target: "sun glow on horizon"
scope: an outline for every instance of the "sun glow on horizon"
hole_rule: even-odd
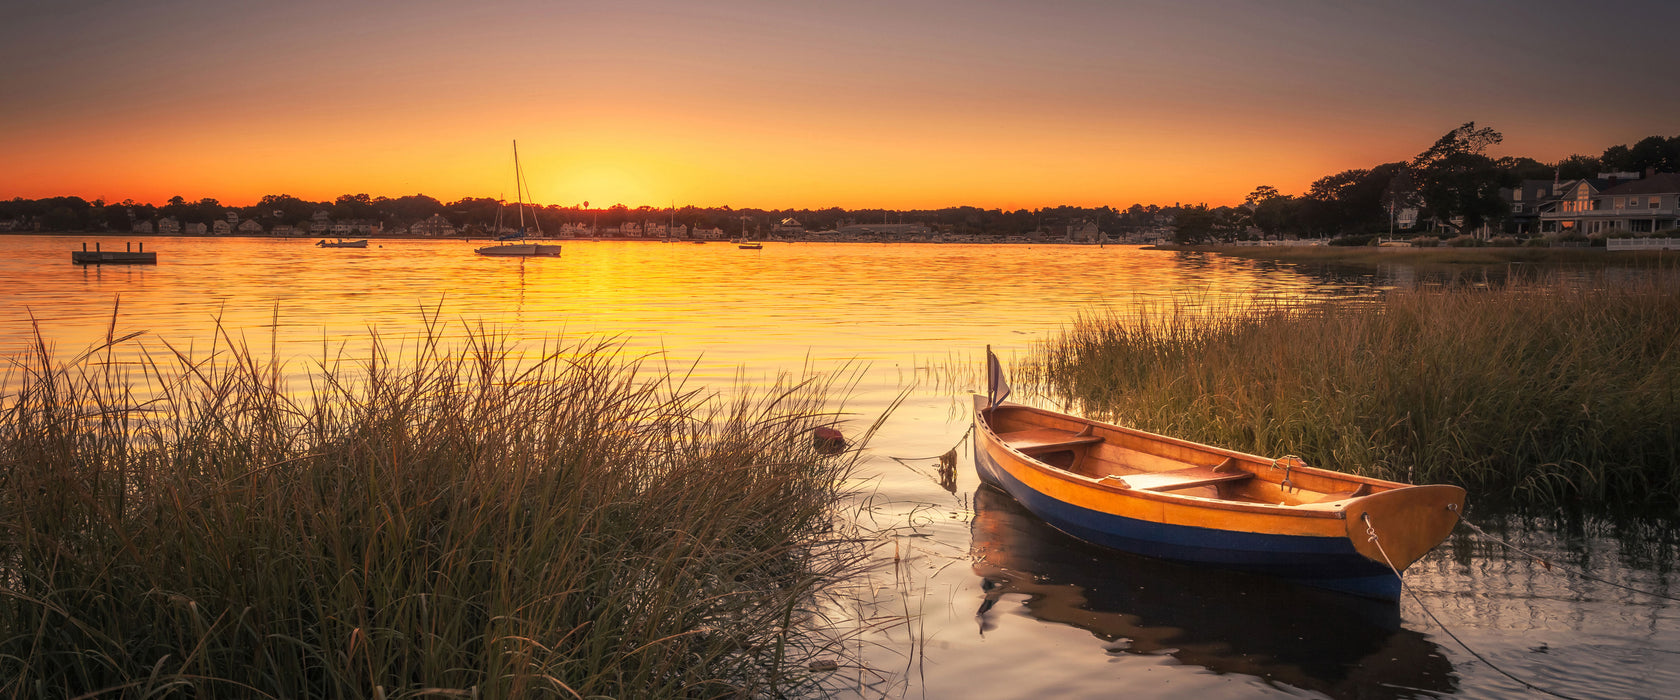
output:
[[[1210,15],[1194,7],[1085,4],[1048,9],[1027,3],[817,6],[723,0],[703,6],[660,0],[571,11],[528,0],[392,9],[375,2],[340,8],[314,0],[249,7],[186,0],[163,7],[112,6],[97,14],[51,3],[32,4],[15,14],[18,40],[0,45],[0,93],[8,96],[0,117],[0,198],[68,196],[161,203],[176,195],[245,206],[273,193],[320,201],[343,195],[517,198],[509,145],[517,137],[531,197],[541,204],[816,209],[1022,208],[1184,203],[1235,204],[1260,184],[1299,194],[1321,176],[1411,158],[1451,128],[1471,119],[1504,131],[1506,153],[1552,161],[1671,130],[1680,95],[1647,87],[1667,72],[1620,86],[1593,79],[1595,66],[1564,53],[1533,57],[1535,65],[1494,86],[1463,67],[1506,65],[1506,53],[1578,39],[1579,26],[1530,25],[1520,40],[1460,41],[1453,32],[1505,27],[1507,19],[1469,8],[1446,20],[1424,5],[1343,8],[1310,21],[1255,5]],[[1660,21],[1616,28],[1630,65],[1661,65]],[[1560,103],[1549,97],[1557,84],[1592,84],[1594,98]],[[1413,34],[1389,29],[1435,27],[1443,39],[1421,56]]]

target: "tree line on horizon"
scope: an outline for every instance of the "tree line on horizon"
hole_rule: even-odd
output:
[[[679,208],[530,205],[525,214],[536,219],[528,224],[552,231],[567,223],[610,229],[628,223],[672,223],[693,228],[758,233],[794,218],[807,230],[830,230],[848,224],[919,223],[948,233],[998,237],[1048,231],[1086,221],[1113,237],[1172,225],[1177,241],[1189,243],[1243,237],[1250,227],[1269,237],[1289,235],[1316,237],[1378,233],[1388,230],[1395,208],[1416,207],[1427,230],[1454,232],[1503,223],[1510,213],[1499,192],[1529,179],[1583,180],[1607,172],[1680,172],[1680,136],[1650,136],[1630,145],[1609,146],[1600,156],[1572,155],[1551,164],[1526,157],[1490,157],[1485,150],[1503,141],[1500,132],[1469,122],[1447,133],[1414,158],[1324,176],[1300,194],[1285,194],[1267,184],[1256,187],[1239,206],[1133,204],[1127,208],[1063,206],[1009,210],[959,206],[937,209],[770,209],[686,206]],[[0,221],[14,221],[26,230],[81,232],[128,232],[136,222],[171,217],[182,223],[210,224],[235,211],[240,220],[254,219],[266,225],[302,225],[322,210],[335,221],[357,220],[401,227],[441,214],[457,227],[487,231],[497,224],[518,225],[520,212],[502,200],[473,196],[446,203],[421,193],[393,198],[345,193],[332,201],[310,201],[287,194],[267,195],[250,207],[225,206],[212,197],[192,201],[177,195],[161,206],[127,200],[115,204],[73,196],[0,201]]]
[[[1347,170],[1316,180],[1305,193],[1289,196],[1266,184],[1258,187],[1245,198],[1241,218],[1268,236],[1294,235],[1316,237],[1382,233],[1391,229],[1394,211],[1414,207],[1424,231],[1449,234],[1476,230],[1486,225],[1497,229],[1510,218],[1510,209],[1501,192],[1529,180],[1564,181],[1590,179],[1608,173],[1680,172],[1680,136],[1649,136],[1631,145],[1610,146],[1600,156],[1574,155],[1549,163],[1526,157],[1491,157],[1485,151],[1504,139],[1498,131],[1469,122],[1448,132],[1412,159]]]

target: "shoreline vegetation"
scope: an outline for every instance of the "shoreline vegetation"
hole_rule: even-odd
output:
[[[1607,251],[1601,248],[1469,247],[1389,248],[1370,246],[1245,246],[1223,245],[1160,245],[1155,249],[1199,253],[1211,253],[1231,257],[1284,263],[1377,266],[1401,264],[1423,267],[1435,265],[1448,266],[1503,265],[1509,264],[1568,265],[1680,266],[1680,251],[1645,250],[1627,251]]]
[[[1667,269],[1636,280],[1599,282],[1528,278],[1485,290],[1464,285],[1391,291],[1375,300],[1344,300],[1312,305],[1259,304],[1210,315],[1183,308],[1147,306],[1082,317],[1068,330],[1036,347],[1018,370],[1022,386],[1095,417],[1165,434],[1262,455],[1299,454],[1308,464],[1411,483],[1451,483],[1466,487],[1475,496],[1535,505],[1635,506],[1671,509],[1680,502],[1680,273]]]
[[[0,375],[0,631],[0,695],[19,696],[92,694],[308,697],[718,697],[784,696],[819,691],[834,668],[852,662],[823,608],[826,590],[863,570],[867,553],[841,513],[857,451],[827,454],[812,443],[812,429],[839,421],[828,405],[845,380],[786,378],[773,388],[726,398],[684,386],[681,372],[649,368],[608,341],[546,347],[537,359],[522,359],[505,338],[471,327],[460,345],[442,343],[442,329],[430,323],[428,337],[396,349],[375,341],[366,358],[324,358],[299,389],[223,330],[209,353],[136,346],[130,335],[68,360],[56,359],[44,338]]]

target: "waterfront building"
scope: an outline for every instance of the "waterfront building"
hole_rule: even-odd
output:
[[[685,225],[677,225],[671,226],[663,223],[649,222],[643,230],[643,235],[648,238],[686,238],[688,227]]]
[[[412,235],[432,237],[456,235],[457,230],[447,219],[440,214],[435,214],[429,218],[411,225],[408,232]]]
[[[208,231],[206,224],[199,222],[188,222],[182,226],[182,232],[186,235],[200,236],[207,235]]]
[[[801,222],[794,218],[790,217],[781,220],[771,231],[774,235],[783,237],[790,236],[795,236],[805,233],[805,228]]]
[[[1680,174],[1652,172],[1644,178],[1632,173],[1606,174],[1599,178],[1560,183],[1561,191],[1554,200],[1540,202],[1538,215],[1541,233],[1552,233],[1570,231],[1586,235],[1620,231],[1638,234],[1680,227]]]
[[[1524,180],[1517,187],[1501,189],[1500,195],[1509,205],[1511,213],[1510,228],[1516,234],[1534,234],[1540,232],[1540,215],[1542,211],[1549,211],[1555,208],[1566,187],[1564,183],[1554,180]]]
[[[327,210],[318,210],[312,215],[309,227],[310,231],[316,234],[323,234],[329,232],[333,223]]]
[[[1097,242],[1099,234],[1099,228],[1096,222],[1088,220],[1079,220],[1067,225],[1067,241],[1081,243],[1090,243]]]
[[[143,234],[152,234],[154,231],[154,223],[148,220],[144,220],[134,222],[131,227],[132,233]]]
[[[595,230],[587,225],[568,223],[562,224],[559,230],[559,237],[566,238],[590,238],[595,236]]]
[[[262,235],[264,232],[262,225],[252,218],[241,222],[237,225],[236,229],[240,235]]]
[[[181,231],[180,223],[172,217],[164,217],[157,222],[157,233],[161,235],[178,235]]]
[[[211,229],[212,234],[218,236],[225,236],[230,234],[234,228],[226,219],[220,219],[213,222]]]

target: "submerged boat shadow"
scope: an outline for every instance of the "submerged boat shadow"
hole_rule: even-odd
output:
[[[1102,548],[1069,536],[1044,523],[1003,491],[982,484],[974,493],[971,550],[973,572],[981,578],[985,597],[978,612],[982,633],[998,625],[1007,611],[996,606],[1007,594],[1026,595],[1021,612],[1035,619],[1078,627],[1105,641],[1110,654],[1165,655],[1219,673],[1245,674],[1338,698],[1404,698],[1455,692],[1457,685],[1451,662],[1424,635],[1402,628],[1396,604],[1352,596],[1258,575],[1166,561]]]

